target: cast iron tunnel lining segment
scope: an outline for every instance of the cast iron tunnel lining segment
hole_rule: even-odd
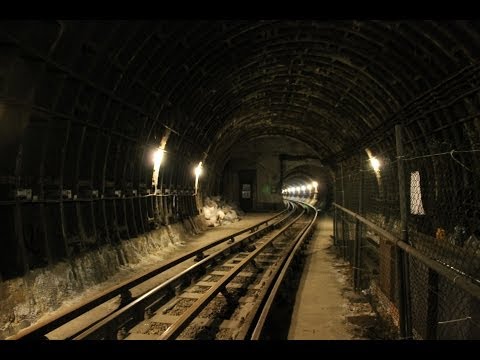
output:
[[[474,157],[469,165],[466,151],[478,149],[478,136],[480,28],[478,21],[425,21],[421,20],[369,21],[266,20],[258,21],[61,21],[3,21],[0,25],[0,215],[5,219],[2,237],[6,239],[0,269],[2,280],[20,276],[30,270],[53,264],[104,244],[112,244],[149,232],[153,227],[198,214],[199,203],[193,197],[192,167],[202,160],[206,169],[201,194],[213,194],[235,185],[222,178],[240,157],[234,150],[242,144],[277,139],[294,139],[304,146],[298,154],[289,142],[290,155],[315,156],[323,166],[293,163],[280,178],[272,180],[269,189],[322,176],[330,191],[340,163],[353,165],[366,149],[395,163],[393,126],[404,123],[404,145],[425,157],[454,150],[451,165],[435,158],[418,170],[423,182],[438,183],[445,168],[460,174],[449,180],[457,195],[474,203],[480,199],[470,189],[478,188],[478,161]],[[152,166],[150,153],[170,131],[159,179],[160,199],[150,194]],[[426,211],[432,208],[432,200],[427,193],[425,200]],[[478,213],[477,207],[469,204],[468,217]],[[396,190],[392,184],[379,184],[382,188]],[[439,191],[435,199],[445,196]]]

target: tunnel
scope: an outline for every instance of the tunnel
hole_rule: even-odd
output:
[[[0,24],[0,208],[1,228],[0,273],[1,331],[6,338],[62,303],[55,287],[71,293],[78,282],[84,290],[114,276],[118,268],[149,253],[153,234],[168,234],[180,227],[196,234],[203,231],[204,205],[213,198],[234,204],[246,214],[282,212],[287,200],[314,201],[316,212],[333,220],[332,242],[340,260],[352,264],[354,290],[365,291],[386,307],[405,338],[474,339],[480,338],[480,191],[480,21],[463,20],[109,20],[2,20]]]

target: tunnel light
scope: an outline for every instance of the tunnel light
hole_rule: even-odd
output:
[[[157,148],[154,152],[152,157],[154,164],[152,178],[152,185],[153,185],[155,189],[155,193],[157,188],[157,184],[161,163],[164,156],[164,150],[161,148]]]
[[[197,178],[202,174],[203,170],[202,162],[200,162],[197,166],[194,171],[195,175]]]
[[[319,191],[317,190],[318,184],[318,182],[314,181],[313,181],[312,184],[311,184],[314,189],[315,192]]]
[[[300,193],[301,188],[299,187],[297,187],[295,188],[296,192]]]
[[[310,192],[312,189],[312,185],[310,184],[309,185],[308,183],[307,188]]]
[[[164,150],[160,148],[159,148],[153,153],[154,168],[160,168],[161,163],[164,155]]]
[[[295,189],[293,187],[289,187],[288,190],[289,193],[292,194],[293,194]]]
[[[194,172],[195,174],[195,194],[197,194],[198,188],[198,180],[203,171],[203,165],[200,161],[196,168],[195,166]]]
[[[378,171],[381,165],[380,161],[375,157],[371,157],[370,160],[371,165],[374,170],[374,171]]]
[[[303,185],[301,187],[302,192],[305,192],[306,191],[306,187],[307,186]]]

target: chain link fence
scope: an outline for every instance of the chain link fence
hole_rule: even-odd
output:
[[[341,255],[352,264],[354,288],[372,293],[398,326],[407,330],[401,336],[418,339],[480,339],[480,215],[480,207],[476,190],[480,177],[480,146],[469,144],[462,149],[444,141],[436,141],[434,137],[422,137],[404,144],[405,152],[398,157],[394,134],[390,134],[390,143],[373,155],[368,149],[364,156],[355,156],[343,161],[336,170],[335,183],[335,205],[334,218],[334,243]],[[444,270],[435,270],[422,258],[406,253],[367,223],[371,222],[433,261]],[[478,287],[478,291],[467,291],[458,285],[459,278]],[[404,180],[399,175],[400,160],[404,167]],[[405,203],[406,215],[401,214],[401,200]],[[407,229],[407,235],[402,238],[402,226]],[[404,181],[404,192],[400,192],[400,181]],[[355,214],[366,220],[362,222]],[[400,261],[402,256],[406,258],[405,262]]]

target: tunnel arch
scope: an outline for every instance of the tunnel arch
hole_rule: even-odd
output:
[[[69,256],[75,249],[65,250],[70,240],[83,251],[101,243],[125,239],[149,231],[151,218],[158,224],[166,223],[145,202],[132,194],[147,195],[151,185],[151,154],[167,131],[172,132],[165,146],[165,163],[159,175],[160,190],[179,194],[193,191],[192,167],[203,160],[207,174],[216,174],[200,181],[204,191],[216,191],[229,153],[238,143],[273,135],[297,139],[307,145],[325,166],[337,172],[339,163],[347,162],[368,147],[376,154],[395,160],[393,125],[400,123],[405,126],[405,141],[411,155],[420,153],[424,156],[455,150],[461,164],[472,162],[475,168],[464,168],[454,161],[447,165],[436,159],[424,165],[425,178],[439,179],[446,170],[461,174],[450,181],[460,200],[476,195],[478,159],[461,152],[476,148],[480,140],[478,135],[480,28],[477,21],[369,20],[269,20],[168,21],[72,21],[58,20],[36,21],[4,21],[0,26],[0,114],[1,214],[9,225],[2,231],[15,260],[3,259],[6,268],[16,268],[4,277],[15,276],[29,269],[24,242],[31,241],[45,250],[30,266],[42,266]],[[133,198],[117,202],[100,198],[114,196],[117,191]],[[442,197],[437,181],[432,179],[432,185]],[[33,192],[28,202],[23,194],[28,190]],[[469,213],[478,214],[475,205],[470,205]]]

